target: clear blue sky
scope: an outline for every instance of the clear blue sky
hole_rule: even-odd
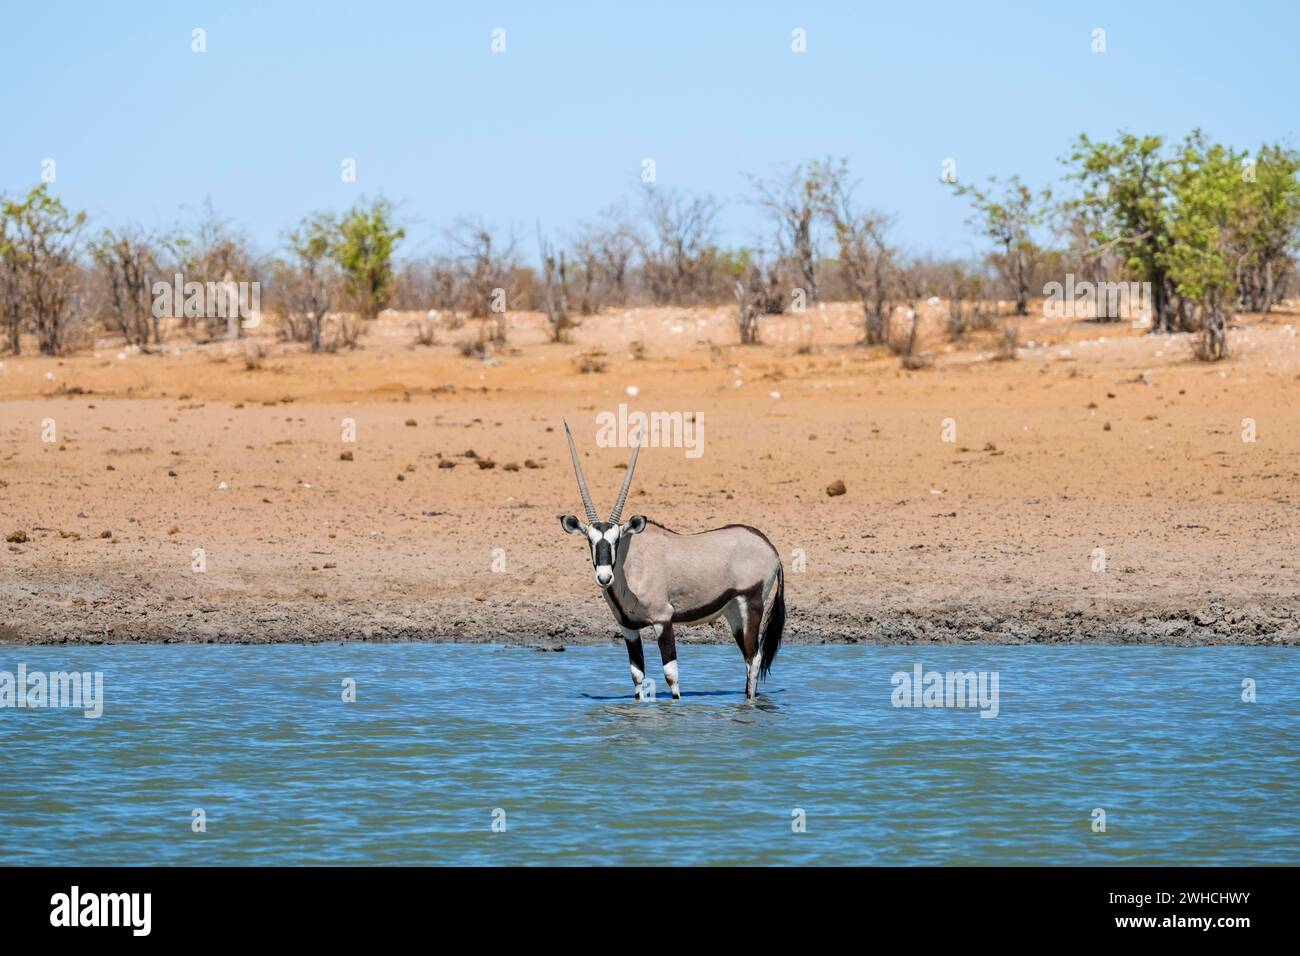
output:
[[[655,158],[659,181],[726,199],[723,241],[751,241],[760,220],[744,202],[744,173],[828,154],[849,159],[865,201],[899,215],[898,237],[913,250],[965,256],[979,247],[964,225],[964,207],[938,179],[941,160],[953,157],[961,180],[1016,173],[1037,185],[1059,176],[1058,158],[1080,131],[1105,137],[1122,128],[1179,137],[1197,125],[1234,146],[1300,139],[1300,3],[1105,2],[674,3],[243,2],[69,2],[7,3],[0,24],[0,190],[12,194],[37,183],[44,158],[57,160],[56,195],[91,214],[94,226],[131,222],[153,227],[184,222],[206,197],[268,251],[284,228],[310,209],[344,209],[362,195],[394,199],[411,225],[407,252],[438,249],[440,229],[457,215],[474,214],[499,227],[516,226],[531,259],[535,219],[561,235],[605,205],[635,194],[643,157]],[[358,162],[358,183],[342,183],[339,165],[346,156]],[[206,29],[207,53],[191,53],[192,28]],[[807,30],[807,53],[791,52],[791,30]],[[490,33],[505,28],[507,53],[492,54]],[[1094,27],[1106,29],[1106,53],[1089,50]]]

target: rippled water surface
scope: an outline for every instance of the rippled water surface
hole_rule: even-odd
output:
[[[0,670],[99,670],[105,678],[104,714],[91,721],[75,710],[0,709],[0,858],[5,864],[698,863],[977,864],[1300,863],[1300,712],[1296,654],[1283,649],[787,646],[756,703],[743,700],[743,665],[734,646],[682,646],[683,700],[632,701],[622,645],[544,653],[502,645],[400,645],[0,648]],[[981,719],[978,709],[896,709],[890,677],[919,663],[929,670],[998,671],[998,716]],[[206,833],[191,832],[196,807],[206,812]],[[1093,832],[1094,809],[1106,810],[1106,833]],[[356,702],[342,701],[344,679],[356,680]],[[1242,702],[1244,679],[1255,681],[1257,702]],[[647,668],[658,677],[658,655],[647,645]],[[800,809],[807,831],[793,832]]]

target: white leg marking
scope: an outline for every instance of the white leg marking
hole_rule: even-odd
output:
[[[672,661],[668,662],[663,665],[663,673],[671,691],[673,699],[680,699],[681,695],[678,682],[678,667],[676,659]],[[664,629],[661,623],[652,625],[657,639],[661,637]]]
[[[758,679],[758,673],[761,662],[761,651],[756,648],[752,659],[746,658],[747,675],[746,680],[746,698],[755,698]],[[735,600],[737,605],[738,628],[743,636],[748,632],[748,620],[750,611],[747,600],[742,596],[737,596]],[[743,646],[742,654],[746,653]]]
[[[747,669],[746,698],[755,698],[759,679],[759,671],[761,664],[761,653],[756,653],[752,660],[747,661]]]
[[[678,664],[677,659],[664,664],[663,669],[665,678],[671,690],[674,699],[680,699],[681,694],[679,686],[678,673]]]
[[[644,672],[629,660],[629,669],[634,687],[635,697],[638,701],[642,700]],[[631,646],[640,643],[640,634],[638,630],[619,626],[626,641],[629,646],[629,657]]]

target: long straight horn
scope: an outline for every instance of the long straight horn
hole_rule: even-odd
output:
[[[641,446],[644,430],[644,426],[638,433],[636,443],[634,447],[628,469],[613,510],[609,519],[609,523],[618,524],[622,511],[629,493],[634,471]]]
[[[571,454],[572,461],[584,507],[589,524],[599,521],[598,515],[591,498],[580,463],[578,453],[566,419],[562,419]]]

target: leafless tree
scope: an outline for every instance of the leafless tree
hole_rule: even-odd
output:
[[[629,222],[630,218],[623,206],[609,206],[600,213],[600,225],[592,235],[598,253],[605,286],[605,295],[613,304],[624,305],[628,300],[628,284],[630,264],[637,251],[639,240],[636,228]]]
[[[150,341],[159,346],[162,340],[159,316],[154,314],[151,291],[153,280],[162,279],[156,244],[149,236],[137,229],[125,229],[118,232],[106,228],[89,246],[102,289],[109,322],[116,327],[127,345],[135,345],[147,351]]]
[[[435,298],[431,265],[427,260],[418,258],[409,258],[403,260],[394,267],[389,303],[391,307],[401,311],[428,310]]]
[[[220,216],[208,199],[190,229],[178,230],[167,243],[186,282],[219,283],[260,281],[261,266],[244,235],[233,228],[228,220]],[[173,304],[176,316],[188,324],[198,324],[206,338],[237,338],[241,333],[240,317],[235,309],[226,309],[226,316],[206,314],[194,322],[195,316],[185,316],[181,302]]]
[[[734,294],[738,307],[737,324],[741,344],[756,344],[758,340],[758,313],[749,300],[749,291],[745,282],[737,278],[734,282]]]
[[[431,268],[431,284],[433,292],[433,300],[435,307],[449,313],[451,329],[459,329],[464,321],[461,312],[461,298],[462,292],[458,279],[456,264],[450,259],[439,259],[434,262]]]
[[[496,329],[492,338],[499,343],[504,342],[506,335],[506,310],[509,303],[510,279],[516,264],[516,241],[512,236],[503,242],[495,238],[491,229],[480,220],[461,218],[447,234],[458,269],[458,273],[468,312],[472,318],[496,317]]]
[[[320,213],[305,218],[286,236],[291,258],[277,265],[274,285],[284,333],[290,340],[307,342],[312,352],[321,351],[325,346],[323,330],[326,317],[340,293],[341,276],[333,254],[337,224],[331,215]],[[343,344],[356,346],[356,335],[341,323],[333,347]]]
[[[560,251],[557,258],[556,251],[544,237],[539,221],[537,229],[539,250],[543,268],[542,308],[546,315],[553,342],[566,342],[575,324],[569,312],[567,266],[564,251]]]
[[[927,292],[927,270],[925,261],[914,258],[906,259],[896,255],[893,260],[893,277],[904,316],[910,323],[907,339],[887,340],[890,349],[904,357],[906,367],[920,367],[916,363],[907,361],[916,359],[921,315],[920,305]]]
[[[766,180],[750,176],[757,206],[764,210],[775,226],[777,248],[781,255],[788,255],[797,266],[800,282],[810,303],[820,301],[818,270],[818,225],[833,193],[840,187],[847,175],[846,164],[835,165],[829,158],[823,161],[815,161],[779,171]]]
[[[695,302],[707,296],[712,259],[710,255],[720,207],[711,196],[689,197],[671,188],[654,186],[645,188],[644,211],[650,234],[640,242],[646,281],[653,301],[658,304]]]
[[[626,212],[619,206],[610,206],[603,210],[596,221],[582,224],[570,242],[581,273],[581,287],[579,291],[579,309],[583,315],[596,314],[605,304],[624,305],[628,300],[628,287],[630,266],[639,244],[635,229],[629,224]]]
[[[17,247],[11,243],[10,218],[7,214],[6,205],[0,199],[0,320],[3,324],[6,346],[14,354],[21,354],[21,335],[23,323],[23,273],[20,265]]]
[[[892,218],[875,210],[859,210],[853,198],[853,187],[842,177],[829,184],[826,208],[832,224],[838,249],[838,265],[845,281],[858,297],[863,307],[866,344],[881,344],[889,341],[891,332],[892,300],[896,285],[895,251],[887,240]]]
[[[591,315],[597,313],[603,305],[605,291],[599,232],[585,226],[572,241],[573,254],[580,272],[580,286],[577,294],[580,314]],[[547,246],[543,241],[543,255],[544,267],[547,260],[545,254]]]
[[[991,329],[994,312],[990,301],[991,293],[987,274],[960,261],[946,261],[931,264],[931,280],[945,307],[945,332],[950,340],[957,341],[964,339],[968,332]]]

